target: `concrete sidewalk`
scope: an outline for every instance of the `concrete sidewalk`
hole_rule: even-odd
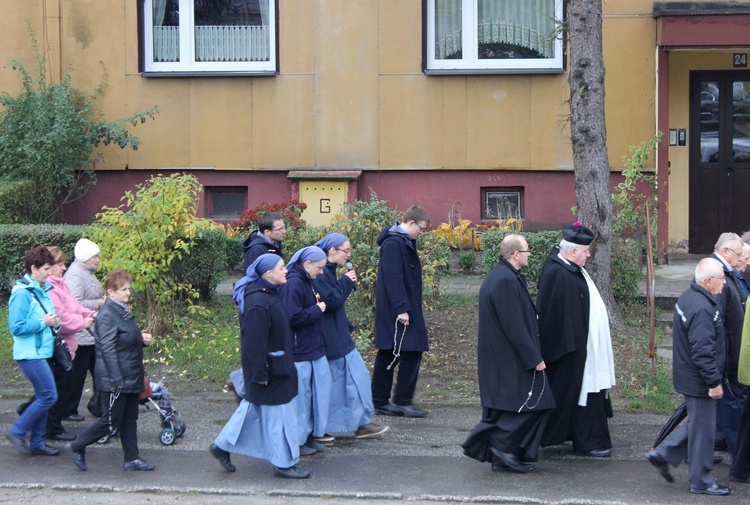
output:
[[[616,414],[610,423],[615,451],[611,458],[599,459],[576,456],[565,446],[542,449],[535,473],[522,475],[506,472],[492,472],[489,464],[482,464],[462,455],[460,445],[478,420],[481,412],[479,405],[459,406],[424,405],[431,411],[426,419],[393,418],[378,416],[377,421],[390,424],[391,429],[378,439],[357,440],[350,437],[339,438],[327,452],[302,459],[300,466],[313,471],[309,480],[293,481],[274,478],[270,463],[239,456],[232,457],[237,473],[226,473],[206,449],[235,409],[230,394],[208,391],[183,397],[178,388],[173,401],[188,426],[185,435],[172,446],[163,446],[157,441],[160,427],[156,414],[143,412],[139,421],[139,444],[143,458],[157,465],[155,472],[127,473],[122,470],[122,453],[117,439],[104,446],[92,446],[87,452],[89,472],[80,472],[64,454],[56,457],[30,457],[19,454],[6,442],[0,443],[0,488],[72,489],[90,491],[89,497],[120,490],[157,493],[162,503],[173,503],[167,496],[178,494],[180,502],[201,503],[200,497],[212,495],[274,497],[288,504],[293,497],[305,497],[378,500],[545,504],[704,504],[707,498],[689,495],[685,465],[674,471],[676,482],[669,485],[643,457],[667,417],[651,415]],[[728,466],[723,462],[713,470],[720,482],[730,484],[735,491],[734,503],[750,503],[750,485],[727,482]],[[1,398],[0,403],[0,429],[5,430],[16,417],[14,410],[20,399]],[[89,422],[66,424],[72,433],[80,432]]]

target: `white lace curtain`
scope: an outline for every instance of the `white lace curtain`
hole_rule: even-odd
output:
[[[207,25],[194,27],[196,61],[217,62],[252,61],[268,61],[270,57],[269,0],[232,0],[233,5],[241,9],[246,7],[249,11],[257,2],[261,17],[261,25]],[[162,26],[164,22],[167,0],[152,0],[153,9],[154,62],[180,62],[179,47],[180,26]]]
[[[477,4],[477,26],[478,44],[491,43],[504,43],[513,44],[535,50],[548,59],[554,56],[553,40],[555,29],[555,0],[475,0]],[[435,0],[435,51],[437,59],[446,59],[462,50],[462,25],[463,21],[462,0]]]

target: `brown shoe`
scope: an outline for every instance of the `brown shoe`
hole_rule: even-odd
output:
[[[372,422],[370,423],[359,427],[359,429],[355,433],[355,437],[359,439],[368,437],[375,436],[385,433],[389,429],[389,425],[383,425],[376,423]]]

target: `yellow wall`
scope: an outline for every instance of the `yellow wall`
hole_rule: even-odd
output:
[[[279,46],[280,74],[274,77],[208,78],[142,78],[138,73],[137,2],[130,0],[3,0],[1,61],[17,58],[33,64],[23,20],[30,19],[38,33],[45,26],[56,65],[71,65],[75,85],[92,91],[107,73],[105,94],[96,100],[101,113],[113,119],[157,104],[161,111],[156,121],[137,126],[135,133],[143,142],[137,153],[108,147],[100,169],[181,167],[231,169],[348,168],[400,169],[407,168],[552,169],[571,170],[572,161],[567,122],[567,75],[423,76],[421,69],[422,41],[422,10],[420,1],[390,0],[279,0]],[[654,27],[650,0],[605,1],[605,59],[607,67],[607,108],[610,163],[617,169],[628,147],[649,138],[654,130]],[[8,69],[0,72],[0,90],[17,91],[17,79]]]

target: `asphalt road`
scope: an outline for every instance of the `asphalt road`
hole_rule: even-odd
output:
[[[606,504],[698,504],[715,498],[689,495],[685,465],[675,470],[675,484],[666,483],[642,456],[665,420],[665,416],[618,414],[610,421],[615,449],[611,458],[599,459],[576,456],[565,446],[543,449],[535,471],[524,475],[490,471],[490,464],[481,464],[462,455],[460,445],[481,414],[478,406],[452,406],[424,405],[432,411],[427,419],[378,418],[392,427],[381,438],[360,440],[341,436],[327,452],[304,458],[299,465],[312,471],[311,479],[296,481],[274,478],[270,463],[234,455],[237,472],[227,474],[206,450],[233,411],[235,405],[229,393],[206,391],[183,397],[175,394],[174,403],[188,426],[185,435],[172,446],[162,446],[158,440],[160,422],[155,412],[142,412],[139,422],[139,442],[142,457],[158,466],[154,472],[124,472],[118,440],[87,450],[88,472],[80,472],[64,454],[54,457],[31,457],[18,454],[3,438],[0,448],[0,503],[38,502],[75,504],[166,503],[319,503],[334,504],[365,500],[369,503],[391,503],[395,501],[459,503]],[[750,504],[750,485],[727,482],[728,464],[722,463],[713,470],[720,482],[731,484],[736,494],[723,500]],[[0,397],[0,428],[4,432],[16,416],[15,409],[20,399]],[[82,430],[89,421],[66,424],[73,434]]]

